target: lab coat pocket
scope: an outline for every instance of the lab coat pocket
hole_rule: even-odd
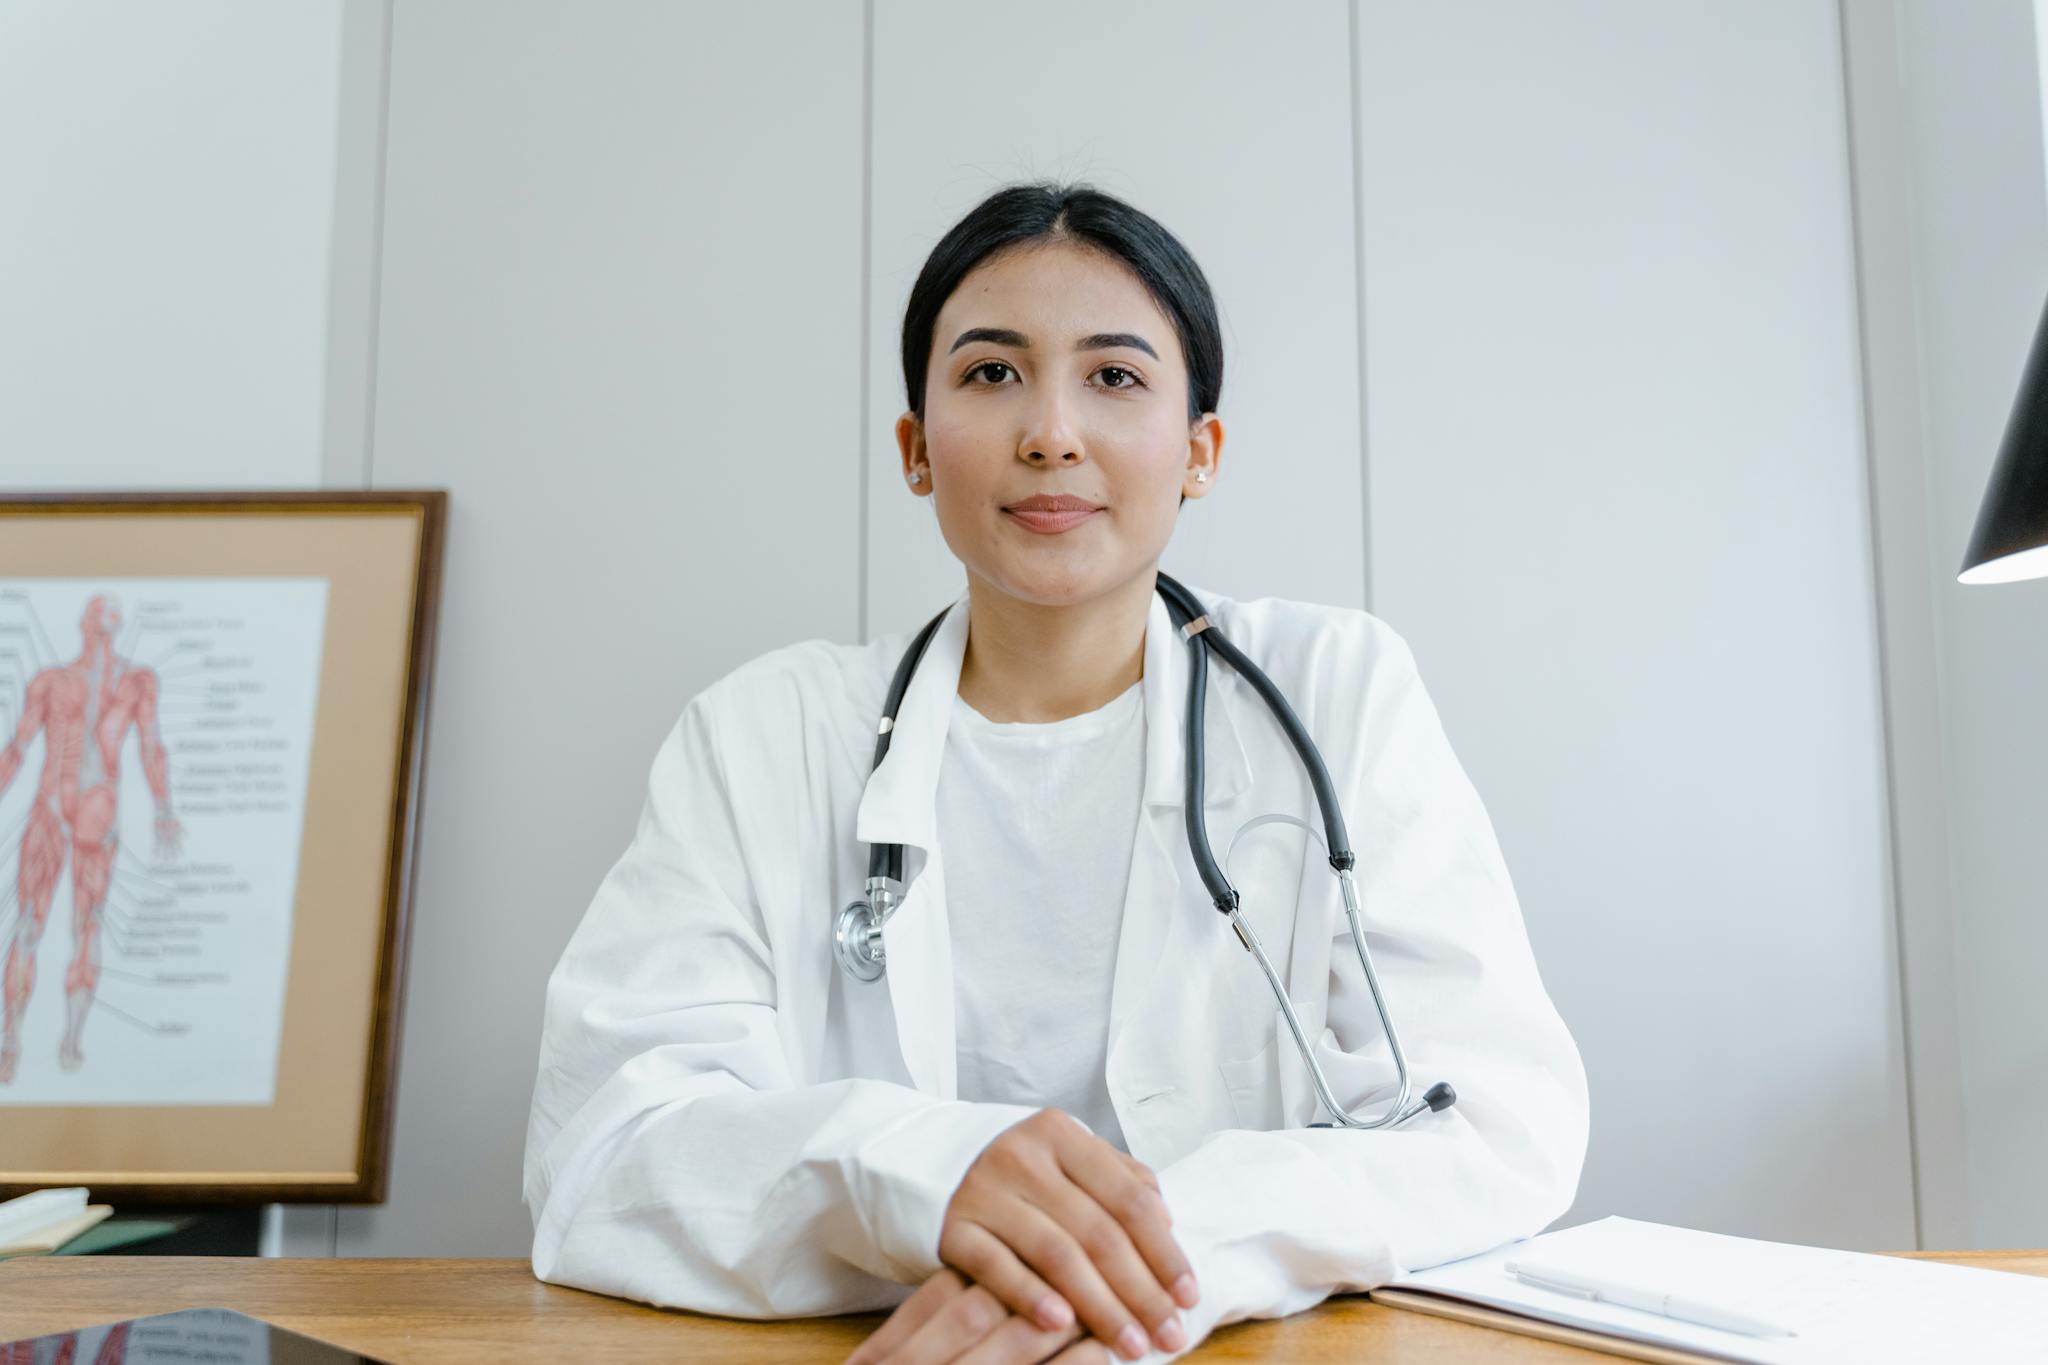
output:
[[[1282,1101],[1278,1065],[1278,1034],[1268,1028],[1265,1046],[1251,1057],[1239,1060],[1224,1060],[1217,1063],[1239,1123],[1243,1128],[1262,1131],[1280,1127]]]

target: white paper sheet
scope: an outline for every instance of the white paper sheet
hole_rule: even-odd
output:
[[[15,1072],[0,1088],[0,1104],[269,1104],[274,1096],[328,585],[318,578],[0,579],[0,744],[14,745],[21,763],[0,795],[0,1003],[15,1001]],[[84,913],[95,946],[79,953],[80,839],[108,826],[111,813],[111,871],[86,878],[107,886]],[[34,733],[21,734],[29,691],[39,678],[51,703]],[[175,853],[159,841],[157,780],[166,776]],[[33,956],[35,978],[23,1004],[21,968],[8,983],[6,962]],[[97,979],[85,990],[85,960],[97,956]],[[106,835],[86,839],[106,862]],[[27,909],[43,897],[48,909],[36,917]],[[159,744],[167,767],[151,771]]]
[[[1980,1364],[2048,1361],[2048,1279],[2007,1272],[1742,1238],[1614,1217],[1508,1244],[1485,1254],[1400,1277],[1389,1287],[1420,1289],[1584,1328],[1766,1365],[1857,1361],[1858,1365],[1959,1360]],[[1762,1339],[1528,1286],[1502,1270],[1503,1262],[1522,1259],[1731,1307],[1794,1329],[1794,1338]]]

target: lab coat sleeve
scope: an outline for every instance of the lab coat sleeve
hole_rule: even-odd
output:
[[[1456,1087],[1457,1103],[1392,1130],[1308,1129],[1218,1131],[1159,1174],[1180,1243],[1194,1264],[1202,1301],[1186,1315],[1191,1346],[1221,1322],[1294,1314],[1337,1292],[1368,1290],[1404,1272],[1471,1255],[1539,1232],[1568,1208],[1576,1193],[1589,1131],[1588,1093],[1580,1054],[1540,980],[1522,917],[1489,818],[1449,744],[1406,642],[1385,623],[1361,613],[1352,620],[1373,669],[1345,763],[1326,751],[1352,840],[1367,942],[1411,1067],[1414,1096],[1443,1079]],[[1377,1115],[1393,1094],[1394,1069],[1342,910],[1335,914],[1326,1022],[1315,1050],[1336,1096],[1353,1115]],[[1303,1067],[1290,1036],[1274,1052],[1280,1066]],[[1299,1010],[1304,986],[1291,982]]]
[[[936,1247],[946,1205],[971,1162],[997,1133],[1036,1111],[1023,1106],[942,1100],[894,1082],[859,1078],[800,1084],[778,1035],[775,964],[737,834],[709,694],[693,699],[658,751],[632,843],[604,878],[547,983],[541,1050],[524,1160],[524,1199],[535,1228],[531,1265],[539,1279],[664,1305],[745,1318],[793,1317],[888,1308],[939,1267]]]

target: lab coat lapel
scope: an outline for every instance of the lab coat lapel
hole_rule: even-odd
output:
[[[1126,1023],[1154,983],[1163,962],[1184,960],[1183,935],[1221,927],[1187,844],[1185,817],[1185,736],[1190,649],[1156,592],[1148,615],[1142,697],[1147,726],[1143,806],[1133,850],[1112,989],[1109,1048],[1116,1049]],[[1207,670],[1205,718],[1204,806],[1210,814],[1245,794],[1253,776],[1235,714],[1246,692],[1230,667],[1211,656]],[[1211,828],[1212,847],[1220,863],[1229,832]],[[1190,590],[1206,603],[1210,595],[1190,583]]]
[[[968,635],[968,597],[963,590],[926,647],[898,709],[887,754],[869,778],[856,814],[856,837],[865,846],[897,842],[905,846],[906,897],[883,927],[886,969],[883,981],[861,989],[888,989],[903,1060],[916,1089],[946,1099],[957,1098],[952,959],[935,814],[936,785]]]

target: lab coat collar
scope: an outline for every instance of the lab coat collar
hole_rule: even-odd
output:
[[[887,755],[868,780],[856,817],[856,837],[864,844],[897,843],[930,851],[936,844],[935,789],[966,647],[970,599],[963,589],[928,644],[898,710]],[[1162,598],[1155,591],[1148,609],[1141,694],[1147,725],[1144,800],[1148,806],[1185,806],[1185,725],[1189,651]],[[1252,782],[1248,757],[1237,728],[1234,703],[1242,685],[1232,669],[1211,659],[1207,671],[1204,804],[1219,804],[1241,794]],[[1210,594],[1189,584],[1190,590],[1206,604]]]

